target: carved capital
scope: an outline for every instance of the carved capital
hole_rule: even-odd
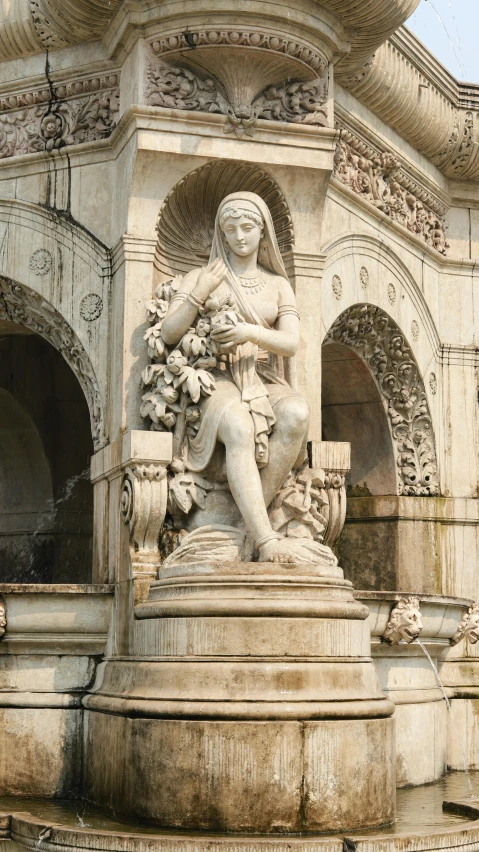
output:
[[[423,628],[422,618],[419,607],[420,603],[418,598],[414,596],[407,596],[401,599],[392,610],[383,637],[384,641],[392,645],[398,644],[402,640],[409,644],[418,638]]]
[[[6,612],[6,608],[4,602],[0,600],[0,639],[2,639],[5,634],[7,625]]]
[[[466,639],[471,644],[476,644],[479,640],[479,604],[475,602],[471,606],[463,616],[458,626],[458,628],[454,636],[451,640],[451,645],[457,645],[462,639]]]
[[[156,578],[160,557],[158,542],[160,531],[165,518],[167,506],[167,468],[161,464],[133,464],[125,469],[121,499],[121,512],[130,532],[130,545],[133,575],[139,577]]]

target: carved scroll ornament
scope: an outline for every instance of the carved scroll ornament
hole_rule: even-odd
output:
[[[160,531],[164,522],[167,508],[167,470],[164,465],[150,464],[130,465],[125,471],[121,499],[121,511],[125,522],[129,527],[133,574],[143,574],[154,578],[157,573],[160,557],[158,543]]]
[[[454,636],[451,640],[451,644],[454,645],[458,644],[462,639],[466,639],[471,644],[476,644],[479,640],[479,603],[473,603],[472,605],[463,616],[458,626],[458,628]]]
[[[324,342],[340,343],[356,351],[369,367],[385,404],[396,453],[398,488],[399,495],[432,496],[439,494],[439,486],[433,429],[423,381],[413,355],[402,333],[392,320],[377,307],[370,305],[356,305],[346,311],[335,321]]]
[[[377,152],[349,131],[342,128],[342,136],[336,148],[334,174],[336,178],[394,221],[399,223],[441,254],[446,254],[448,244],[445,237],[443,217],[445,210],[434,198],[406,175],[397,158],[388,152]]]
[[[422,618],[419,607],[419,598],[412,596],[408,596],[401,599],[392,610],[383,637],[384,641],[392,645],[398,644],[402,640],[409,644],[418,638],[423,628]]]

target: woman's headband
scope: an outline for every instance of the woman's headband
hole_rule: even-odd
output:
[[[258,206],[252,202],[242,198],[235,200],[225,201],[224,206],[220,207],[219,212],[219,222],[221,227],[225,219],[231,216],[235,218],[244,215],[252,219],[259,225],[264,225],[264,221],[263,216]]]

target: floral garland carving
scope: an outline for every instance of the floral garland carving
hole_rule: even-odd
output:
[[[399,495],[433,496],[439,494],[434,435],[424,385],[413,355],[403,335],[393,321],[377,307],[370,305],[356,305],[347,310],[335,321],[326,338],[325,343],[340,343],[356,351],[371,370],[386,408],[396,454]]]
[[[423,239],[425,243],[444,255],[448,246],[445,235],[443,218],[445,210],[432,195],[424,190],[403,171],[399,162],[390,152],[379,152],[375,150],[346,129],[342,129],[342,135],[336,147],[334,173],[335,177],[386,215]]]
[[[17,155],[58,149],[70,145],[107,138],[116,126],[119,109],[118,74],[77,81],[70,81],[53,86],[51,91],[47,88],[0,98],[0,159],[7,158]]]
[[[295,82],[288,81],[281,85],[268,87],[256,97],[250,105],[235,106],[228,101],[213,78],[202,79],[189,70],[164,63],[150,63],[147,73],[146,100],[149,105],[192,111],[207,112],[225,115],[228,120],[224,133],[234,133],[239,137],[246,135],[253,136],[257,119],[299,123],[318,126],[328,126],[328,113],[326,104],[328,97],[328,76],[324,74],[309,81]]]
[[[78,379],[86,398],[89,409],[94,446],[97,451],[105,444],[105,434],[102,403],[100,389],[90,360],[80,341],[68,323],[56,310],[37,293],[6,278],[0,278],[0,318],[23,325],[43,337],[56,348],[65,359]]]

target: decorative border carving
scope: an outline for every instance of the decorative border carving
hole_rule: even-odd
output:
[[[434,197],[406,174],[400,163],[392,153],[376,150],[346,128],[340,126],[341,137],[337,145],[335,156],[334,176],[344,184],[390,218],[404,226],[412,233],[422,238],[425,243],[445,256],[448,245],[446,240],[443,220],[445,209]]]
[[[370,369],[386,408],[397,459],[398,491],[400,495],[431,496],[439,494],[434,434],[424,384],[412,352],[398,326],[378,307],[361,304],[350,307],[337,318],[325,339],[325,343],[340,343],[356,351]]]
[[[43,337],[60,352],[78,379],[86,398],[90,413],[92,434],[95,450],[100,449],[105,443],[105,433],[102,402],[99,386],[90,360],[80,340],[67,322],[50,304],[34,291],[6,278],[0,278],[0,318],[23,325]]]
[[[119,78],[118,73],[75,81],[68,81],[32,91],[0,97],[0,160],[17,155],[58,149],[69,145],[108,138],[116,125],[119,112]]]
[[[291,41],[291,37],[286,35],[265,33],[255,29],[227,30],[220,30],[212,28],[207,31],[202,29],[197,30],[188,28],[184,31],[171,34],[160,39],[155,39],[150,42],[151,49],[156,56],[164,56],[193,48],[198,48],[203,46],[214,47],[240,47],[265,50],[281,54],[298,61],[320,74],[324,71],[327,65],[325,58],[311,47],[303,43]]]

